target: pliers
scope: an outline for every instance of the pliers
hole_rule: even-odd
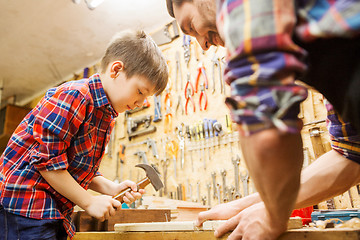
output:
[[[208,81],[206,73],[206,70],[204,65],[203,62],[199,62],[197,70],[198,70],[196,81],[195,88],[196,88],[195,91],[197,94],[198,90],[199,82],[201,75],[203,75],[205,84],[205,88],[208,89]]]
[[[200,111],[202,111],[202,104],[201,104],[203,97],[205,102],[204,110],[208,109],[207,108],[208,103],[207,96],[205,90],[204,85],[202,82],[200,85],[200,89],[201,93],[200,94],[199,101]]]
[[[193,112],[195,112],[195,105],[194,101],[192,97],[193,94],[191,94],[191,89],[189,88],[185,89],[187,90],[186,100],[185,109],[185,113],[187,116],[187,109],[189,101],[191,101],[191,102],[193,106]]]
[[[194,93],[194,87],[192,83],[191,84],[191,80],[190,73],[187,73],[187,82],[185,86],[185,88],[184,95],[186,100],[187,98],[187,91],[188,87],[190,90],[191,87],[191,94],[193,97]],[[190,88],[189,87],[190,85]]]

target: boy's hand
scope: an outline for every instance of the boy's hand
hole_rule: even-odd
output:
[[[92,197],[89,204],[84,210],[90,215],[100,220],[101,221],[103,221],[107,219],[111,216],[115,215],[116,210],[121,208],[121,203],[110,196],[106,195],[101,195],[99,196],[92,196]]]
[[[124,198],[123,196],[123,201],[128,204],[130,204],[134,202],[136,200],[141,198],[141,197],[145,192],[145,190],[143,189],[137,189],[137,186],[135,182],[129,180],[125,180],[119,184],[116,184],[114,189],[115,193],[114,195],[118,194],[119,193],[129,187],[133,190],[125,194]]]

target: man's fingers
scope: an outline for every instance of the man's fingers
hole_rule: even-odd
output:
[[[226,222],[216,229],[215,234],[214,232],[215,237],[220,237],[226,233],[234,229],[235,229],[239,222],[239,219],[235,216],[226,221]]]
[[[243,234],[241,230],[240,229],[239,225],[237,225],[237,226],[229,236],[227,239],[228,240],[241,240],[243,236]]]
[[[207,221],[205,220],[210,220],[213,214],[212,215],[212,210],[207,210],[209,211],[204,211],[199,213],[198,216],[198,220],[197,218],[196,224],[197,226],[201,226],[203,222]]]

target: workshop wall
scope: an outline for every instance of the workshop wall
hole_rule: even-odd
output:
[[[204,53],[195,40],[191,38],[189,64],[185,63],[183,43],[183,35],[170,44],[161,47],[169,65],[170,75],[168,88],[161,95],[161,109],[162,119],[157,122],[151,121],[151,125],[156,126],[156,132],[128,139],[126,114],[122,114],[117,121],[115,135],[115,143],[113,147],[113,153],[117,155],[121,144],[126,145],[124,164],[116,166],[117,157],[105,158],[102,163],[101,170],[111,179],[115,179],[117,170],[120,180],[129,179],[136,181],[144,174],[133,166],[142,161],[135,153],[141,151],[145,151],[148,162],[155,165],[163,176],[166,170],[166,178],[165,182],[167,193],[161,195],[191,201],[204,201],[209,205],[214,205],[220,201],[213,198],[214,185],[211,174],[216,173],[216,192],[223,196],[223,182],[221,172],[226,176],[226,185],[235,188],[233,159],[238,155],[241,160],[241,153],[238,147],[238,136],[235,130],[235,126],[231,124],[228,108],[224,104],[225,96],[230,94],[230,89],[220,78],[224,63],[220,60],[225,56],[225,49],[213,47]],[[205,111],[205,96],[202,100],[202,110],[200,110],[199,100],[201,95],[200,84],[205,83],[205,76],[201,73],[197,92],[191,97],[193,101],[189,100],[186,115],[185,107],[186,103],[185,88],[189,75],[191,83],[196,91],[196,80],[201,63],[206,71],[208,89],[204,88],[204,93],[207,97],[207,107]],[[198,133],[207,121],[216,121],[222,125],[222,136],[215,136],[214,132],[201,135]],[[153,118],[155,109],[154,96],[148,99],[150,106],[138,112],[127,115],[133,119],[149,115]],[[148,138],[156,141],[157,150],[159,155],[158,159],[153,156],[151,147],[150,150],[145,143],[137,145],[135,144],[143,142]],[[179,130],[184,138],[184,159],[182,164],[181,157],[181,144]],[[196,127],[198,138],[193,136],[189,139],[186,133],[187,126],[193,132]],[[240,171],[245,175],[247,171],[244,162],[240,160]],[[175,161],[170,148],[171,144],[178,149]],[[209,185],[211,192],[210,203],[208,199],[208,189]],[[148,188],[148,194],[156,194],[152,189]],[[170,99],[171,103],[166,104],[165,98]],[[137,130],[146,129],[142,124]],[[213,60],[217,60],[218,65],[214,66]],[[171,114],[170,121],[168,121],[167,114]],[[251,186],[248,192],[253,192]],[[195,104],[195,113],[193,109]]]

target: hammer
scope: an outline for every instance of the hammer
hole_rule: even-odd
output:
[[[137,183],[137,189],[143,189],[150,183],[152,184],[156,191],[160,190],[164,186],[158,174],[155,169],[151,166],[146,164],[138,164],[134,167],[138,167],[144,169],[146,173],[146,177]],[[131,188],[129,187],[121,192],[115,196],[113,198],[121,202],[121,203],[125,202],[122,200],[126,193],[131,191]]]

